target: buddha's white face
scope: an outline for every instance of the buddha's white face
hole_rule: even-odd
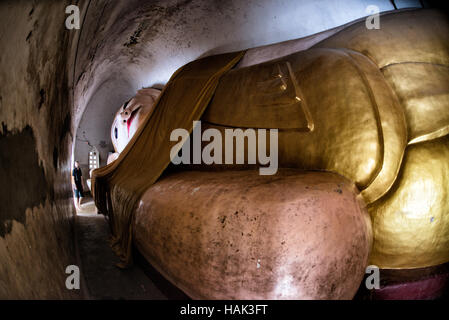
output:
[[[154,105],[156,100],[160,94],[160,90],[151,88],[145,88],[138,91],[135,97],[130,100],[120,107],[115,116],[111,131],[111,139],[116,152],[121,153],[140,126],[147,115],[153,111]]]

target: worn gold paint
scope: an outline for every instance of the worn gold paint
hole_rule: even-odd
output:
[[[368,57],[380,68],[399,63],[410,62],[428,63],[449,66],[449,23],[447,13],[436,10],[412,10],[389,14],[381,15],[381,25],[380,29],[367,29],[364,21],[352,25],[317,44],[313,47],[328,48],[347,48],[361,53]]]
[[[417,268],[440,264],[449,261],[449,136],[415,145],[408,146],[401,172],[392,189],[380,200],[369,206],[369,210],[371,214],[375,241],[371,257],[371,263],[383,268]]]
[[[414,268],[431,266],[449,261],[449,199],[448,194],[449,182],[448,178],[449,170],[448,138],[449,128],[449,21],[446,15],[437,11],[423,10],[382,17],[382,28],[374,32],[366,32],[361,24],[350,27],[348,31],[342,32],[322,42],[319,46],[341,46],[362,52],[381,68],[386,80],[395,93],[405,113],[407,124],[407,139],[409,147],[405,151],[404,163],[392,189],[379,200],[371,204],[369,210],[372,217],[374,233],[374,244],[371,262],[383,268]]]
[[[279,128],[279,165],[285,166],[336,171],[356,182],[370,208],[374,229],[374,250],[371,262],[385,268],[414,268],[435,265],[449,261],[449,229],[448,170],[447,137],[449,130],[449,25],[447,17],[439,11],[421,10],[383,16],[381,30],[367,30],[364,23],[357,23],[319,43],[309,50],[255,66],[256,71],[250,67],[229,72],[222,80],[217,90],[217,94],[203,118],[213,124],[232,127],[248,125]],[[255,74],[287,62],[294,68],[293,77],[287,78],[287,89],[284,95],[288,95],[288,84],[296,80],[300,87],[303,110],[290,117],[278,103],[256,107],[245,95],[256,95],[256,89],[267,92],[269,87],[253,86],[264,76]],[[314,130],[307,130],[304,110],[310,110]],[[302,121],[293,122],[301,113]],[[398,212],[410,211],[406,216]],[[234,98],[238,102],[231,105]]]
[[[443,136],[449,133],[449,66],[445,66],[426,63],[412,63],[414,62],[390,65],[382,70],[387,80],[394,89],[405,111],[408,127],[408,132],[409,144],[420,142]]]
[[[279,128],[279,166],[284,167],[294,167],[313,170],[326,170],[340,173],[355,182],[360,189],[367,203],[373,202],[383,195],[395,181],[407,142],[405,115],[394,93],[375,64],[360,53],[344,49],[325,49],[321,48],[299,52],[277,60],[250,67],[230,71],[222,78],[211,103],[201,119],[217,127],[226,127]],[[279,89],[280,80],[285,79],[286,91]],[[285,67],[286,72],[278,71]]]
[[[414,268],[435,265],[449,261],[449,148],[448,144],[449,120],[448,106],[449,26],[447,16],[437,11],[417,10],[382,16],[380,30],[367,30],[364,21],[350,26],[307,50],[274,60],[244,68],[229,70],[241,57],[238,53],[225,59],[211,58],[186,65],[167,85],[155,110],[115,164],[94,172],[96,200],[102,211],[110,213],[123,260],[129,262],[132,214],[140,195],[157,179],[169,162],[167,149],[168,133],[175,127],[191,128],[191,121],[200,119],[223,131],[226,127],[279,128],[279,166],[336,172],[355,182],[370,209],[374,232],[374,249],[371,262],[385,268]],[[200,86],[198,80],[208,70],[213,72],[205,76]],[[226,67],[214,67],[221,61]]]

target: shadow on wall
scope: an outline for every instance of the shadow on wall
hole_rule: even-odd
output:
[[[36,207],[45,202],[47,198],[54,199],[53,194],[49,194],[52,190],[47,183],[44,170],[39,164],[39,160],[36,151],[36,141],[34,135],[33,130],[30,126],[26,126],[21,132],[8,132],[5,127],[0,137],[0,181],[9,187],[0,192],[0,202],[2,205],[2,210],[0,210],[0,236],[4,238],[6,234],[11,232],[13,220],[25,225],[26,214],[25,213],[26,209]]]

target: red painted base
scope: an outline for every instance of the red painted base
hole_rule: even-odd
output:
[[[358,300],[426,300],[449,299],[449,263],[441,265],[426,268],[412,269],[380,269],[380,280],[381,284],[379,289],[368,290],[365,286],[364,280],[355,298]]]
[[[373,300],[432,300],[442,298],[447,290],[449,282],[449,274],[441,274],[433,277],[416,281],[390,285],[385,286],[373,291]]]

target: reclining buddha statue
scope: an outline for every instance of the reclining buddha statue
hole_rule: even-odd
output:
[[[368,265],[380,267],[382,288],[377,288],[377,297],[414,298],[432,297],[443,289],[447,273],[441,272],[449,261],[449,19],[444,13],[432,10],[407,10],[381,15],[379,29],[367,29],[363,19],[310,37],[244,51],[205,57],[187,64],[176,72],[155,100],[132,138],[126,138],[117,160],[93,172],[95,201],[100,211],[109,217],[113,235],[112,246],[125,267],[132,262],[132,248],[136,247],[161,274],[194,299],[352,299],[361,285]],[[277,129],[278,171],[273,175],[260,175],[256,169],[264,163],[171,165],[170,151],[175,143],[170,137],[172,131],[180,127],[195,135],[194,121],[201,121],[201,132],[212,129],[223,138],[227,129]],[[430,288],[416,296],[415,285]],[[260,146],[266,136],[257,135],[255,143]],[[394,282],[395,271],[402,280]],[[383,276],[393,279],[389,284]],[[247,142],[245,152],[251,148]],[[195,147],[190,146],[195,157]]]

